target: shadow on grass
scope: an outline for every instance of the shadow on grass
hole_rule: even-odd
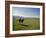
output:
[[[19,24],[22,26],[28,27],[28,25],[24,24]]]

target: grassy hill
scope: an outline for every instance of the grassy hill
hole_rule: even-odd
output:
[[[13,31],[22,30],[36,30],[40,29],[40,19],[38,18],[27,18],[29,17],[25,18],[24,17],[24,21],[23,24],[20,24],[18,20],[19,17],[14,16],[13,19]]]

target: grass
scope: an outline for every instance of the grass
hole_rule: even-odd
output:
[[[13,21],[13,31],[22,30],[36,30],[40,29],[40,19],[38,18],[24,18],[24,20],[23,24],[20,24],[17,18],[14,18]]]

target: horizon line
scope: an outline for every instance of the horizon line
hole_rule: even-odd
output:
[[[41,18],[38,16],[19,16],[19,17],[30,18],[30,17],[33,18]]]

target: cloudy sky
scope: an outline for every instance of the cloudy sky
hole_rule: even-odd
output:
[[[18,7],[14,7],[13,6],[12,11],[13,16],[18,16],[29,17],[35,17],[39,18],[40,16],[40,8],[30,8]]]

